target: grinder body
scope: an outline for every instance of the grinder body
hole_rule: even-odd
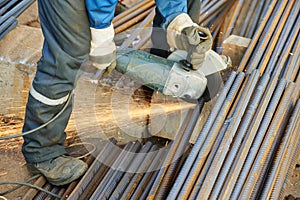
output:
[[[211,58],[220,55],[216,54],[209,55],[207,61],[203,63],[203,67],[198,70],[192,70],[183,65],[179,60],[183,60],[185,56],[182,52],[177,55],[173,56],[169,59],[162,58],[143,51],[131,49],[125,49],[117,52],[117,63],[116,70],[128,76],[133,79],[138,81],[142,84],[147,86],[166,95],[186,99],[195,100],[200,98],[203,94],[207,85],[207,80],[203,71],[210,74],[215,73],[226,68],[227,66],[225,62],[221,59],[215,58],[217,59]],[[213,63],[207,63],[212,60],[219,60],[217,64]],[[218,65],[218,67],[212,66],[207,65]]]

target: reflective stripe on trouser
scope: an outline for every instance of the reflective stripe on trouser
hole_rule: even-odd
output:
[[[163,17],[162,16],[159,12],[157,8],[156,9],[156,14],[153,21],[153,29],[151,37],[152,42],[153,46],[151,50],[151,53],[166,58],[169,54],[169,48],[170,48],[167,42],[166,33],[160,26],[163,21]],[[187,0],[188,12],[189,15],[194,22],[198,24],[200,16],[201,0]]]
[[[26,110],[25,120],[23,128],[23,132],[31,130],[45,123],[54,117],[63,107],[68,96],[75,86],[80,66],[88,57],[90,45],[90,32],[88,18],[85,7],[85,1],[79,0],[39,0],[38,4],[40,21],[44,36],[44,43],[41,57],[28,99]],[[72,108],[72,100],[64,113],[56,120],[51,124],[40,130],[34,133],[24,136],[24,142],[22,150],[26,161],[31,163],[44,161],[65,154],[64,143],[66,136],[64,131],[68,122]]]

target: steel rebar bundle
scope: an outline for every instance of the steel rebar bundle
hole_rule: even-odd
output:
[[[194,109],[189,110],[187,115],[174,139],[164,147],[167,151],[160,151],[160,147],[150,142],[143,143],[137,142],[130,142],[122,149],[115,151],[113,146],[109,147],[105,145],[93,162],[85,175],[78,181],[65,188],[51,187],[41,178],[36,182],[65,198],[74,199],[233,199],[280,199],[284,198],[285,182],[293,168],[300,146],[300,73],[299,44],[300,2],[296,0],[273,0],[263,1],[237,0],[227,1],[205,0],[202,8],[204,12],[200,19],[201,23],[212,24],[216,22],[215,30],[220,37],[220,30],[225,32],[221,35],[226,37],[232,34],[239,34],[252,38],[251,42],[239,66],[238,72],[232,71],[226,79],[224,86],[218,95],[211,111],[202,128],[194,145],[189,144],[189,139],[202,110],[204,103],[203,99],[199,99]],[[141,23],[140,27],[145,27],[154,18],[153,1],[141,1],[129,11],[115,18],[121,26],[142,13],[137,9],[144,8],[143,13],[147,13],[148,17]],[[122,47],[127,48],[139,32],[135,30],[133,36],[123,43]],[[232,7],[232,12],[225,21],[218,18],[223,16]],[[44,198],[44,194],[36,192],[29,197]],[[134,155],[145,154],[142,158]],[[100,161],[99,157],[105,157],[104,161]],[[241,23],[244,18],[245,24]]]
[[[256,181],[255,190],[253,184],[248,179],[243,182],[239,175],[240,169],[245,161],[245,166],[250,166],[240,173],[240,175],[247,175],[253,164],[256,154],[252,151],[256,151],[258,155],[260,151],[265,152],[258,148],[262,141],[269,141],[264,139],[265,135],[269,125],[272,125],[272,117],[271,113],[280,112],[277,107],[279,101],[283,101],[285,106],[290,105],[290,109],[295,103],[295,99],[299,98],[299,86],[293,89],[290,86],[286,89],[286,82],[283,78],[279,83],[280,74],[284,71],[285,76],[291,77],[294,73],[293,81],[299,72],[299,55],[293,53],[289,58],[289,65],[285,65],[290,51],[297,52],[299,47],[299,42],[297,39],[299,35],[299,2],[293,1],[281,1],[279,2],[273,1],[264,19],[268,18],[268,24],[266,19],[262,26],[257,33],[257,40],[262,41],[248,48],[244,61],[248,59],[249,63],[247,72],[252,74],[258,72],[254,69],[261,69],[262,76],[259,84],[253,94],[252,101],[245,104],[248,108],[244,116],[240,109],[235,110],[238,103],[232,105],[232,114],[238,117],[227,116],[230,120],[234,119],[234,122],[230,129],[226,122],[222,128],[218,128],[220,136],[223,140],[224,144],[218,143],[219,147],[212,151],[204,166],[200,159],[194,161],[194,165],[188,164],[191,157],[196,158],[191,152],[170,193],[168,199],[183,198],[197,199],[202,198],[206,199],[210,198],[214,199],[218,198],[227,199],[231,198],[235,199],[239,197],[234,194],[231,197],[232,188],[236,183],[239,187],[239,191],[245,191],[243,187],[249,187],[252,185],[253,198],[260,194],[259,189],[263,187],[264,179]],[[275,143],[270,150],[272,154],[276,151],[279,142],[281,138],[279,133],[282,133],[286,127],[283,119],[287,120],[291,112],[286,112],[286,117],[278,119],[273,123],[276,130],[270,128],[269,132],[279,132],[277,136],[277,146]],[[236,100],[247,101],[247,95],[242,94],[246,86],[243,86]],[[258,125],[266,110],[268,103],[270,103],[265,118],[260,127]],[[264,167],[260,173],[265,177],[268,171],[269,167]],[[270,166],[273,156],[269,156],[264,166]],[[271,33],[261,35],[264,25]],[[282,94],[285,89],[290,92],[286,94],[285,99],[280,100]],[[205,155],[198,146],[196,151],[204,157]],[[235,120],[236,119],[242,119],[239,128]],[[278,82],[277,93],[272,94]],[[219,157],[212,159],[213,156],[218,156],[215,152],[219,152]],[[284,49],[284,51],[276,50],[274,53],[274,48]],[[256,133],[257,135],[252,148],[251,145],[254,139]],[[247,154],[253,158],[245,160]],[[245,193],[244,198],[249,197],[250,193]],[[263,162],[262,158],[257,158],[259,163]],[[278,23],[276,29],[271,27]],[[282,122],[280,127],[274,125]],[[261,177],[249,174],[250,177]],[[230,151],[226,156],[226,153],[230,146]],[[263,51],[261,50],[268,46],[267,50]],[[236,155],[240,156],[241,160],[237,159]],[[281,109],[287,111],[286,106]],[[293,96],[291,91],[296,91]],[[280,7],[283,11],[277,11]],[[231,171],[226,178],[229,169]],[[256,46],[256,51],[252,48]],[[245,65],[246,61],[240,65]],[[282,113],[277,115],[282,117]],[[197,147],[197,142],[193,147]],[[229,135],[229,133],[234,134],[238,135]],[[198,175],[198,181],[195,181]],[[190,193],[193,186],[192,194]],[[268,61],[264,60],[268,57]],[[224,158],[226,162],[222,162]],[[253,173],[257,174],[257,170]],[[199,191],[197,198],[197,190]],[[274,9],[276,4],[277,9]],[[272,37],[272,30],[274,33]],[[219,165],[212,164],[219,163]]]
[[[9,1],[5,0],[1,0],[0,3],[0,40],[10,31],[18,24],[18,22],[16,18],[28,8],[35,0],[11,0]]]

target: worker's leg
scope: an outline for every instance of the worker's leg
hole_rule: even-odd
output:
[[[40,21],[44,36],[44,44],[42,52],[42,56],[38,64],[36,75],[33,81],[26,108],[26,113],[23,131],[24,132],[34,129],[42,125],[57,115],[64,106],[70,93],[75,87],[78,70],[88,55],[90,42],[90,32],[88,19],[85,7],[85,1],[79,0],[38,0]],[[34,133],[24,136],[23,153],[25,158],[28,163],[36,163],[45,161],[59,156],[65,154],[64,143],[66,136],[64,131],[68,122],[72,108],[72,103],[71,101],[66,110],[52,123]]]
[[[151,37],[152,43],[153,45],[150,52],[153,54],[158,55],[162,57],[168,57],[169,53],[169,46],[167,43],[166,33],[160,26],[163,21],[163,18],[157,9],[156,8],[156,13],[155,17],[153,21],[153,29]],[[194,22],[197,23],[199,22],[200,14],[201,0],[187,0],[188,12],[189,15]]]

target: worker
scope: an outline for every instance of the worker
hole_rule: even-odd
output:
[[[112,21],[114,14],[114,9],[119,0],[66,0],[62,1],[58,0],[38,0],[38,6],[40,22],[44,37],[44,42],[42,50],[42,55],[38,63],[36,74],[30,89],[27,104],[23,132],[35,129],[55,117],[62,109],[68,100],[71,100],[64,111],[55,121],[31,134],[24,136],[24,142],[22,148],[23,154],[27,163],[27,167],[30,172],[35,174],[40,173],[44,175],[51,184],[59,186],[67,184],[80,177],[87,169],[87,165],[81,160],[68,156],[64,146],[66,135],[65,130],[72,110],[72,95],[71,91],[75,88],[81,65],[89,59],[97,69],[105,69],[108,73],[115,67],[116,47],[114,41],[114,32]],[[160,26],[166,31],[168,44],[173,48],[188,50],[193,46],[192,61],[194,68],[198,68],[203,60],[205,52],[211,48],[211,36],[208,30],[195,24],[187,14],[187,2],[180,0],[156,0],[157,9],[162,19]],[[199,39],[198,31],[205,32],[209,37],[204,41]]]

